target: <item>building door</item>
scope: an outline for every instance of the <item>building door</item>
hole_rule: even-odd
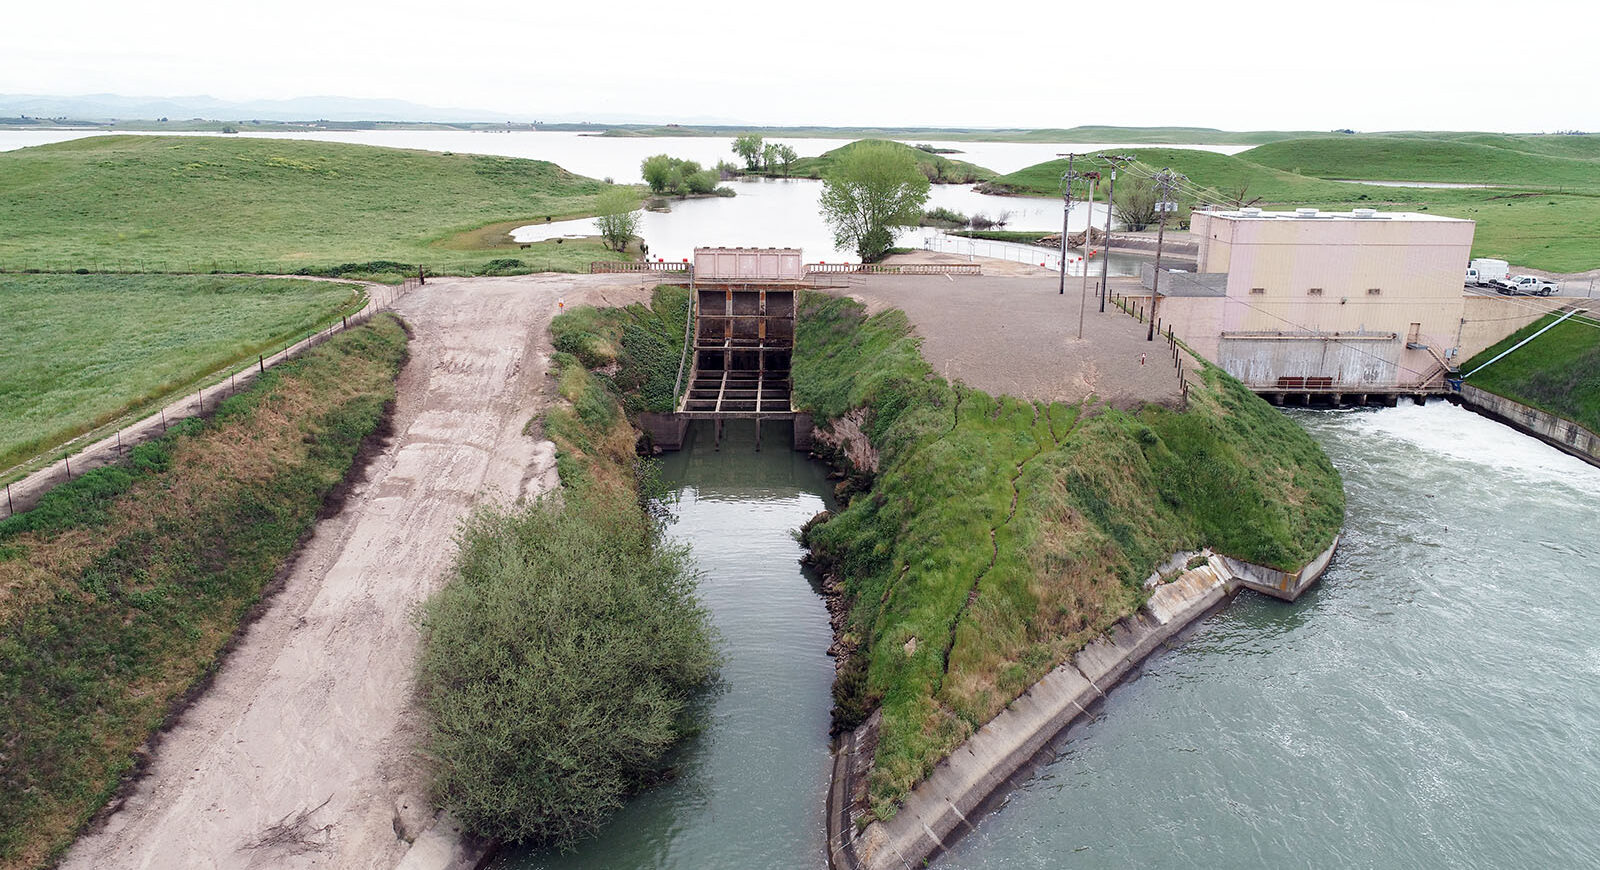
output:
[[[1407,345],[1420,344],[1420,323],[1410,323],[1408,332]]]

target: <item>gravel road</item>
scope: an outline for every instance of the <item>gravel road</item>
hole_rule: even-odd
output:
[[[922,355],[939,375],[988,392],[1039,400],[1078,402],[1090,396],[1119,408],[1133,408],[1150,401],[1177,407],[1181,401],[1178,377],[1164,340],[1145,341],[1146,327],[1111,305],[1100,314],[1092,278],[1084,309],[1082,339],[1078,338],[1082,278],[1068,276],[1064,295],[1060,295],[1057,275],[1032,267],[1035,272],[989,275],[990,261],[985,261],[983,276],[853,276],[845,293],[864,302],[871,311],[897,307],[906,312],[922,342]],[[1135,279],[1112,279],[1113,287],[1124,293],[1137,286]]]
[[[416,753],[420,730],[412,693],[417,639],[413,611],[439,584],[453,552],[451,537],[468,508],[485,499],[509,500],[546,491],[556,484],[553,445],[524,435],[523,427],[547,402],[548,325],[560,299],[569,304],[624,304],[649,297],[638,276],[557,276],[435,280],[405,296],[395,307],[414,330],[409,362],[401,374],[392,441],[372,460],[336,515],[320,522],[261,618],[247,630],[210,687],[159,741],[144,777],[66,855],[65,868],[394,868],[409,847],[406,840],[432,820]]]

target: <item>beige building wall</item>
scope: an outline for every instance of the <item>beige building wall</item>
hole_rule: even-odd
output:
[[[1469,258],[1474,222],[1426,215],[1390,214],[1366,219],[1343,212],[1304,218],[1280,213],[1249,214],[1197,212],[1190,228],[1199,243],[1198,272],[1227,272],[1226,294],[1222,297],[1162,298],[1163,320],[1204,353],[1253,387],[1271,387],[1279,377],[1331,378],[1334,385],[1371,388],[1419,386],[1437,378],[1438,359],[1457,347],[1463,314],[1463,271]]]

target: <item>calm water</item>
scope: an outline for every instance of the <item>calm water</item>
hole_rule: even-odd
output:
[[[936,865],[943,868],[1200,867],[1600,867],[1600,606],[1592,591],[1600,575],[1600,471],[1464,410],[1439,403],[1373,411],[1296,413],[1344,474],[1349,501],[1346,542],[1322,582],[1293,606],[1246,593],[1204,623],[1187,643],[1152,660],[1140,679],[1115,691],[1093,722],[1068,734],[1060,755]]]
[[[761,452],[755,452],[753,423],[729,422],[720,452],[713,450],[709,428],[697,425],[685,450],[663,458],[663,474],[679,494],[671,535],[690,544],[703,577],[700,591],[724,640],[723,685],[711,700],[707,728],[682,752],[680,777],[632,802],[594,839],[568,855],[538,853],[506,855],[492,865],[503,870],[575,870],[579,868],[764,868],[825,866],[823,801],[829,772],[829,718],[833,665],[826,653],[833,640],[827,614],[813,580],[800,570],[801,549],[790,533],[832,502],[825,468],[790,449],[788,425],[767,423]]]
[[[818,207],[823,183],[807,179],[742,179],[725,183],[738,192],[736,197],[669,200],[670,212],[642,211],[638,234],[649,247],[650,256],[675,260],[691,257],[696,246],[801,247],[807,261],[845,262],[859,260],[854,251],[838,250]],[[1002,197],[979,194],[967,185],[932,185],[927,208],[945,207],[966,215],[984,214],[992,218],[1008,212],[1010,230],[1060,230],[1062,218],[1062,200],[1028,197]],[[520,242],[598,235],[593,218],[531,225],[513,230],[512,237]],[[1055,251],[1003,245],[992,243],[978,253],[1031,262],[1048,261],[1053,269],[1058,264]],[[941,235],[934,229],[912,227],[898,231],[897,245],[923,249],[926,237]],[[1072,231],[1082,230],[1089,218],[1088,204],[1076,203],[1069,218]],[[1137,259],[1114,257],[1114,274],[1137,274]],[[1095,226],[1104,226],[1104,204],[1094,207]],[[1001,248],[1016,248],[1016,252],[1004,252]]]

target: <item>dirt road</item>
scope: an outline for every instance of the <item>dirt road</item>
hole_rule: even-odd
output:
[[[158,744],[146,775],[122,804],[75,844],[62,865],[67,868],[393,868],[406,852],[408,839],[432,818],[415,750],[420,733],[411,691],[417,640],[413,609],[438,586],[453,552],[451,537],[464,513],[477,501],[534,495],[555,485],[553,446],[523,435],[523,427],[546,403],[549,322],[562,298],[569,304],[623,304],[648,297],[637,276],[561,276],[436,280],[402,298],[396,308],[414,329],[410,361],[402,373],[391,441],[348,495],[341,513],[321,522],[265,613],[247,632],[210,687]]]

